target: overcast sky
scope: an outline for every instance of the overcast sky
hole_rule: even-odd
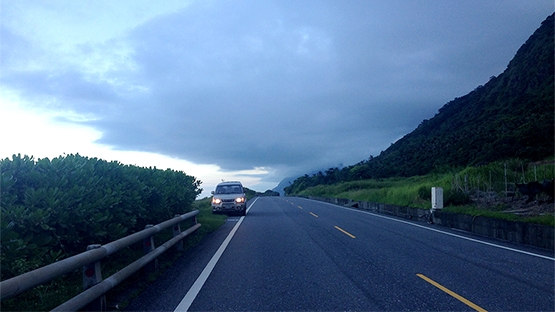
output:
[[[0,99],[0,158],[19,153],[41,158],[73,153],[131,164],[181,170],[202,180],[206,195],[220,179],[243,181],[246,186],[261,191],[272,188],[284,178],[342,165],[348,166],[378,154],[404,135],[414,130],[423,119],[429,119],[448,101],[466,94],[503,71],[518,49],[554,9],[553,0],[452,0],[282,1],[147,1],[14,0],[1,2]]]

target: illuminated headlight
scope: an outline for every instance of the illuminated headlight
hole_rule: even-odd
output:
[[[236,198],[235,201],[238,203],[243,203],[245,202],[245,198],[243,197],[238,197],[240,198]]]
[[[212,201],[213,204],[219,204],[221,203],[221,199],[217,198],[213,198]]]

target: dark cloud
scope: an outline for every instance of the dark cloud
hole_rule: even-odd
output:
[[[192,5],[181,11],[158,17],[109,42],[89,50],[128,48],[130,67],[108,71],[104,80],[93,80],[84,72],[66,69],[60,72],[12,72],[1,81],[28,94],[44,94],[54,97],[74,110],[95,114],[99,119],[88,123],[104,132],[99,142],[124,150],[139,150],[166,154],[198,163],[218,164],[224,170],[244,170],[256,167],[272,167],[275,177],[293,175],[344,164],[348,165],[378,154],[393,142],[412,130],[424,119],[432,117],[441,106],[455,97],[464,95],[489,78],[502,72],[518,48],[553,9],[544,2],[538,5],[520,1],[472,1],[458,2],[432,1],[271,1],[203,1]]]

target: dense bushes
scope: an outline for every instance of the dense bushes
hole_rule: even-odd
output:
[[[1,212],[1,278],[5,279],[25,272],[55,261],[84,251],[88,244],[104,244],[132,233],[142,230],[146,224],[155,224],[191,210],[191,204],[201,192],[200,181],[179,171],[150,168],[143,168],[81,156],[77,154],[51,159],[47,158],[36,160],[28,156],[14,155],[12,159],[0,160],[1,174],[0,196]]]

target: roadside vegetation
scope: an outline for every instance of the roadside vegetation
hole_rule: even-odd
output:
[[[226,222],[226,215],[212,215],[209,197],[204,199],[195,201],[192,205],[193,210],[198,209],[197,221],[203,225],[196,233],[184,238],[184,251],[168,250],[158,258],[159,270],[146,277],[142,272],[138,272],[123,282],[107,294],[108,310],[123,309],[151,283],[168,269],[182,256],[190,249],[199,244],[203,238],[213,232]],[[23,294],[2,302],[0,310],[5,311],[44,311],[52,309],[82,292],[82,278],[80,269],[63,277],[44,285],[39,286]],[[102,273],[104,279],[108,277],[143,255],[142,246],[138,245],[111,256],[109,261],[102,262]],[[159,246],[172,237],[172,231],[168,230],[155,235],[155,245]]]
[[[431,187],[442,187],[444,191],[444,210],[459,213],[487,216],[510,220],[519,220],[549,225],[555,225],[553,203],[549,203],[547,195],[541,193],[536,200],[526,203],[527,197],[516,190],[515,183],[527,183],[533,181],[553,180],[555,173],[554,159],[550,158],[544,161],[531,163],[516,159],[501,161],[478,167],[469,167],[458,170],[445,168],[439,172],[405,178],[394,178],[372,179],[316,185],[305,189],[292,195],[329,197],[381,203],[427,209],[431,207]]]
[[[85,251],[87,245],[96,243],[105,244],[143,229],[146,224],[156,224],[172,218],[176,214],[182,214],[195,209],[200,210],[197,220],[203,225],[196,233],[184,239],[185,250],[195,245],[225,222],[225,216],[211,214],[210,199],[195,201],[195,197],[201,192],[200,181],[179,171],[137,167],[76,155],[69,155],[52,159],[34,159],[28,156],[14,155],[12,159],[0,160],[1,174],[1,275],[4,280]],[[82,270],[77,270],[58,279],[0,303],[0,311],[37,311],[50,310],[82,292]],[[153,275],[146,278],[139,272],[108,293],[108,305],[122,307],[152,281],[184,253],[172,250],[164,253],[158,258],[160,270]],[[102,278],[108,277],[143,255],[142,245],[138,244],[110,256],[108,261],[102,261]],[[169,229],[155,235],[155,245],[159,246],[173,236]],[[186,220],[182,225],[182,229],[189,227]]]

